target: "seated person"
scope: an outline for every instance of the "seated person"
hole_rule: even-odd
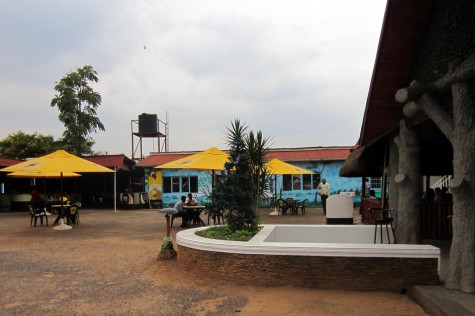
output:
[[[186,198],[185,196],[181,196],[181,198],[174,206],[174,207],[179,213],[175,216],[181,216],[182,218],[182,223],[181,227],[186,227],[188,222],[188,217],[186,212],[183,208],[183,207],[185,204]]]
[[[375,190],[371,189],[370,191],[370,195],[369,198],[372,199],[377,199],[377,197],[375,195]]]
[[[31,199],[31,205],[36,209],[43,209],[45,205],[44,204],[44,200],[41,196],[37,190],[35,186],[32,188]]]
[[[188,206],[198,206],[198,202],[193,196],[191,192],[190,194],[189,192],[188,197],[185,202],[185,205]]]
[[[62,202],[67,205],[70,204],[70,197],[64,190],[63,195],[61,198]]]

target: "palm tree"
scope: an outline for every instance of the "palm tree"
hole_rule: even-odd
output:
[[[269,151],[269,145],[270,137],[264,137],[262,131],[259,131],[255,134],[251,131],[246,139],[246,144],[250,159],[250,170],[252,177],[253,193],[252,191],[253,206],[253,210],[256,215],[258,207],[266,182],[265,157]]]

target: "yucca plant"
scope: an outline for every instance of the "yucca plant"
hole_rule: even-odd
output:
[[[269,150],[269,145],[270,137],[264,137],[262,131],[259,131],[255,134],[251,131],[246,139],[246,144],[249,155],[250,161],[250,170],[252,177],[252,188],[253,186],[252,196],[254,204],[253,205],[253,210],[256,215],[257,213],[258,205],[264,191],[266,183],[265,157]]]

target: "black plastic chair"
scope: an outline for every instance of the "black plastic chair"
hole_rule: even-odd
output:
[[[211,214],[211,212],[208,212],[208,227],[210,224],[211,217],[213,220],[213,224],[216,225],[216,220],[218,223],[218,225],[221,225],[221,220],[224,226],[225,222],[224,215],[224,211],[222,210],[218,213],[220,214]]]
[[[380,242],[383,243],[383,225],[385,226],[387,234],[388,243],[391,243],[391,241],[389,233],[389,229],[388,225],[390,225],[393,236],[394,244],[397,244],[397,241],[393,225],[392,224],[394,220],[392,216],[393,212],[395,215],[396,211],[392,209],[374,208],[369,208],[370,214],[374,222],[375,227],[374,238],[374,242],[376,245],[377,230],[379,225],[380,229]]]
[[[34,220],[34,225],[36,228],[38,217],[40,220],[41,225],[43,225],[43,218],[47,219],[46,220],[46,224],[47,226],[49,225],[48,221],[48,217],[45,209],[36,208],[31,205],[29,205],[29,210],[31,218],[30,219],[30,226],[32,226]]]
[[[74,224],[77,226],[78,224],[79,226],[79,212],[81,205],[81,203],[79,202],[74,202],[69,208],[69,215],[68,219]]]
[[[298,213],[299,208],[301,210],[301,214],[304,215],[306,213],[306,209],[305,208],[306,204],[308,201],[308,199],[304,199],[303,201],[297,202],[296,207],[296,211],[297,215]]]
[[[277,200],[279,208],[279,213],[283,215],[286,215],[288,209],[290,208],[288,203],[286,201],[282,199],[279,199]]]
[[[172,214],[170,227],[174,226],[173,225],[173,222],[175,218],[181,218],[183,214],[182,212],[178,212],[177,214]],[[186,225],[186,223],[184,223],[182,224]]]

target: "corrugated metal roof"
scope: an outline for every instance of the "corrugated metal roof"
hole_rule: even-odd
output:
[[[318,147],[316,148],[311,148],[281,149],[274,149],[270,152],[266,158],[270,160],[271,159],[275,158],[279,159],[283,161],[313,161],[344,160],[348,157],[351,147]]]
[[[285,148],[271,149],[266,158],[269,160],[276,158],[287,162],[304,161],[321,161],[344,160],[348,157],[351,147],[319,147],[297,148]],[[197,153],[197,151],[191,152],[173,152],[153,153],[149,156],[138,162],[137,165],[143,167],[152,167],[173,161]]]
[[[146,157],[137,163],[138,166],[145,167],[152,167],[167,163],[172,161],[192,155],[198,153],[198,151],[192,151],[188,152],[171,152],[153,153],[147,157]]]
[[[7,158],[0,158],[0,168],[7,167],[17,164],[24,161],[24,160],[11,159]]]
[[[123,154],[119,154],[117,155],[112,155],[90,156],[85,156],[80,158],[82,158],[108,168],[113,168],[115,167],[125,169],[130,169],[135,163],[134,161],[127,157]],[[25,160],[19,160],[3,158],[0,158],[0,167],[6,167],[14,165],[24,161]]]
[[[131,169],[131,168],[135,163],[135,162],[127,157],[123,154],[119,154],[117,155],[113,155],[91,156],[85,156],[81,158],[83,158],[90,161],[105,167],[110,168],[114,168]]]

